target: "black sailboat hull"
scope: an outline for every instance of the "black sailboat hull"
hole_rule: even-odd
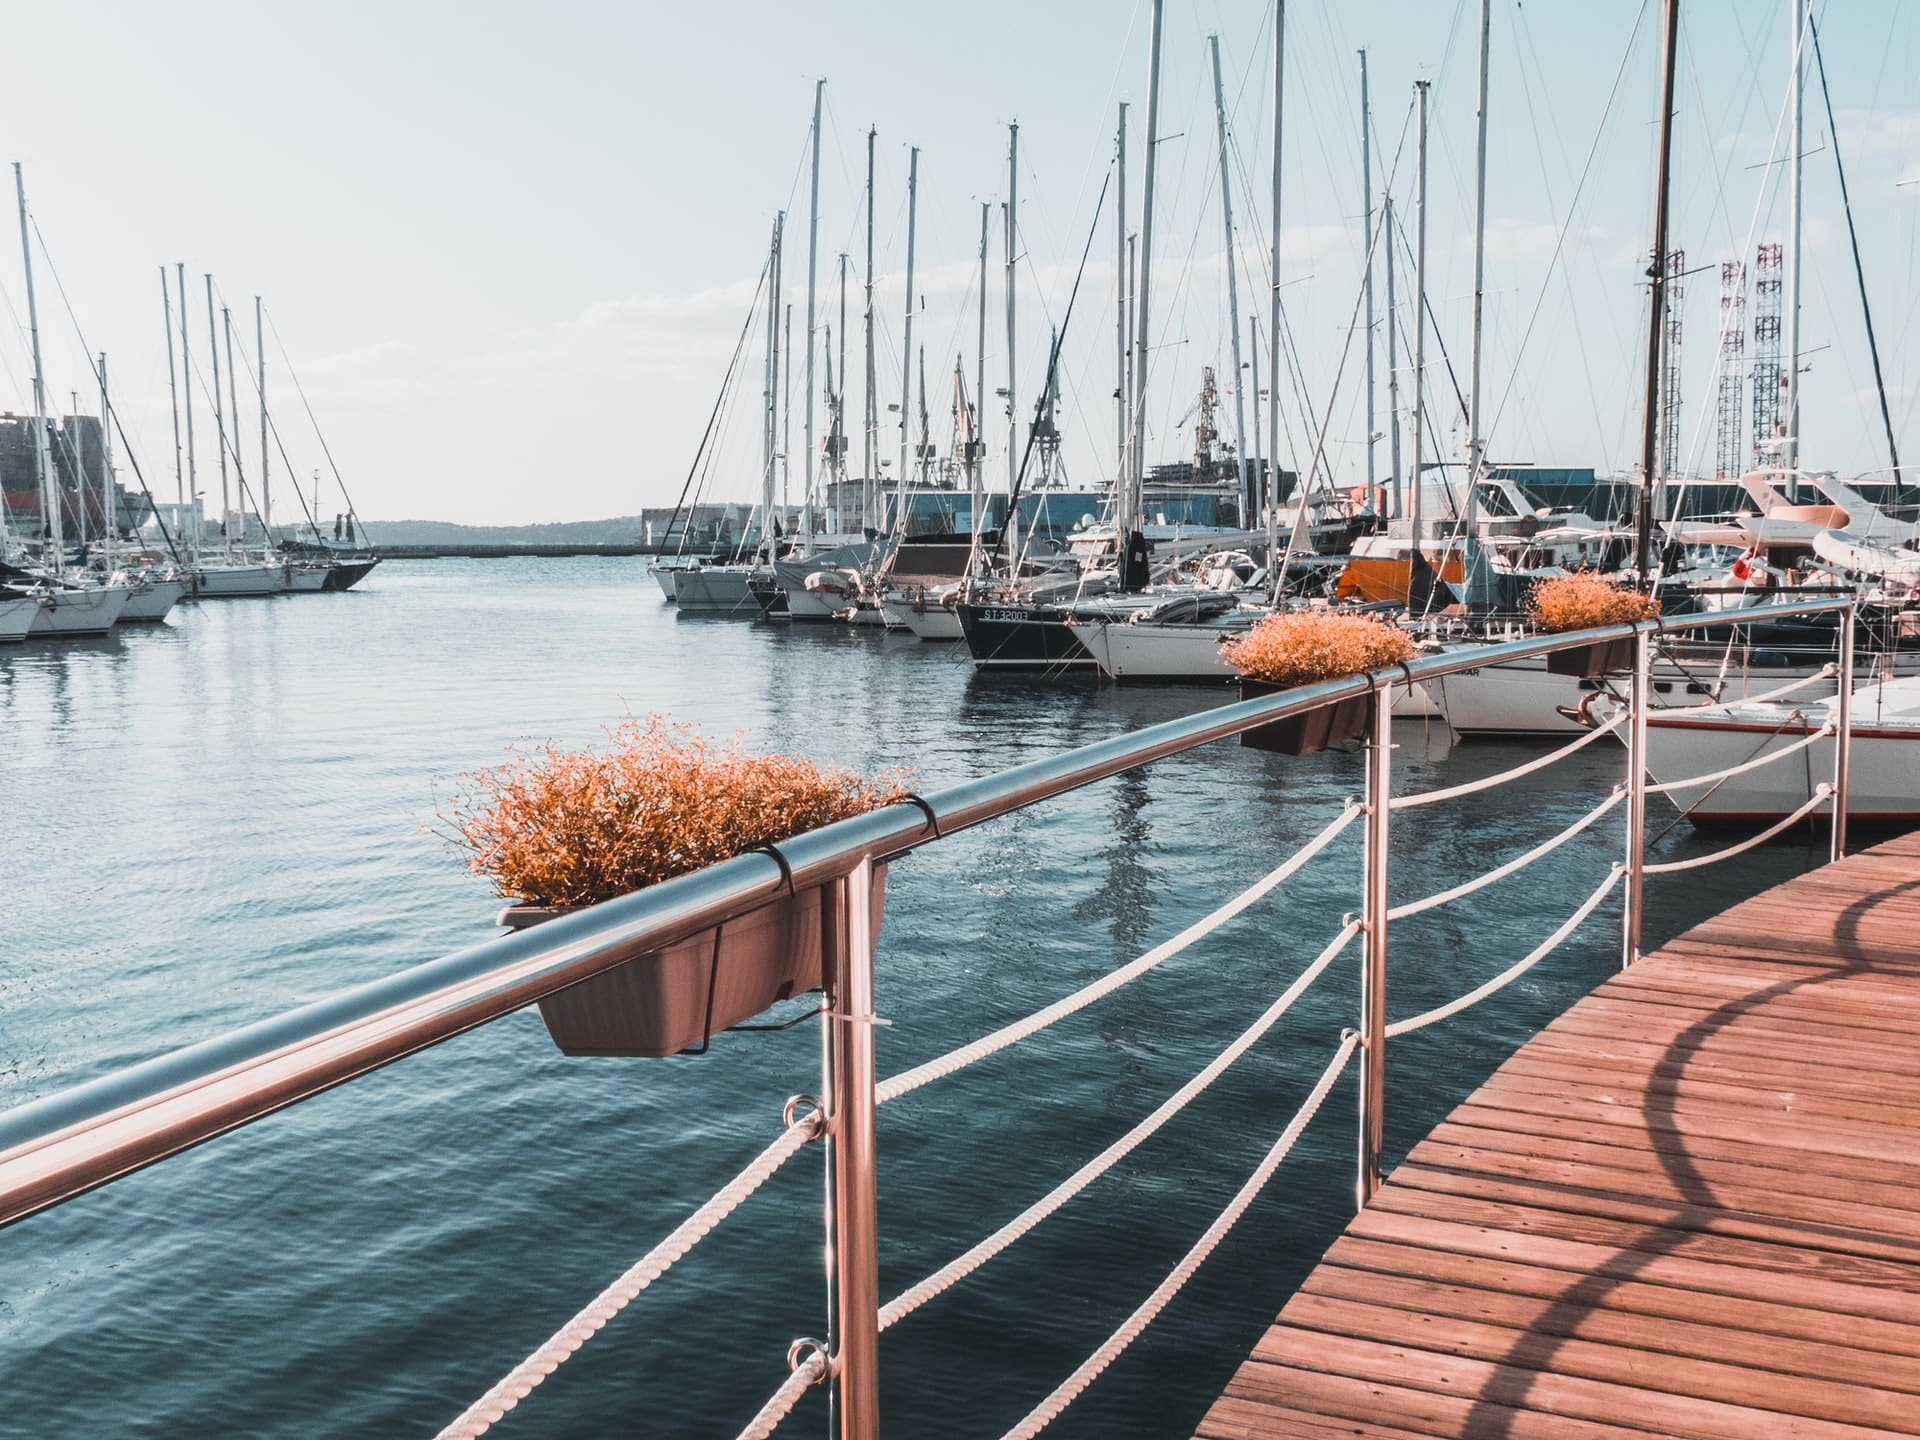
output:
[[[1093,655],[1083,646],[1069,621],[1071,611],[1057,606],[962,604],[955,607],[966,643],[976,665],[985,668],[1039,670],[1098,668]]]

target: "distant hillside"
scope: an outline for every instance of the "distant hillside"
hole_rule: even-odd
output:
[[[428,520],[367,521],[362,524],[366,539],[374,545],[425,546],[493,545],[632,544],[641,540],[643,517],[632,515],[596,520],[513,526],[480,526]]]

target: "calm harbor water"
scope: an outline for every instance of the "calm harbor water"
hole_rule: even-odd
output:
[[[655,712],[855,767],[910,766],[927,790],[1222,701],[1226,692],[975,676],[962,651],[877,632],[678,617],[634,560],[388,563],[350,594],[187,606],[157,630],[0,652],[0,807],[13,826],[0,983],[0,1104],[15,1104],[489,937],[495,900],[431,830],[437,797],[521,740],[589,743],[622,714]],[[721,1036],[706,1056],[653,1061],[564,1060],[526,1011],[21,1224],[0,1236],[0,1434],[32,1437],[430,1435],[695,1207],[776,1133],[783,1100],[818,1083],[816,1031]],[[892,867],[878,976],[880,1073],[888,1075],[1034,1010],[1161,941],[1278,862],[1362,787],[1358,754],[1290,760],[1214,745],[927,848]],[[880,1120],[882,1299],[891,1298],[1023,1208],[1150,1110],[1265,1008],[1359,903],[1357,825],[1288,887],[1159,971],[1026,1044],[883,1109]],[[996,1437],[1064,1378],[1158,1283],[1273,1143],[1355,1012],[1355,949],[1290,1016],[1189,1110],[1035,1234],[882,1337],[883,1413],[897,1434]],[[790,1339],[824,1331],[818,1157],[806,1153],[499,1425],[499,1436],[733,1435],[778,1383]],[[1143,1339],[1054,1428],[1060,1435],[1185,1435],[1351,1209],[1351,1077],[1239,1227]],[[1518,878],[1395,929],[1389,1013],[1402,1016],[1469,988],[1533,948],[1599,880],[1621,840],[1612,816]],[[1389,1157],[1403,1153],[1515,1046],[1616,964],[1617,902],[1537,971],[1469,1014],[1395,1044],[1389,1074]],[[1622,771],[1610,740],[1503,790],[1396,820],[1393,892],[1407,900],[1469,877],[1568,823]],[[1651,942],[1820,858],[1802,840],[1651,885]],[[1402,785],[1427,789],[1513,765],[1526,747],[1461,746],[1400,726]],[[785,1430],[818,1435],[825,1409],[814,1395]],[[1668,855],[1702,846],[1683,825],[1659,841]]]

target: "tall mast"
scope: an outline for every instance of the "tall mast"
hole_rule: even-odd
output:
[[[1474,587],[1473,574],[1478,493],[1483,463],[1482,348],[1488,117],[1488,76],[1490,49],[1491,0],[1481,0],[1481,24],[1479,70],[1473,296],[1470,371],[1468,465],[1463,531],[1469,569],[1468,582],[1470,595]]]
[[[874,338],[874,164],[876,129],[870,127],[867,138],[867,206],[865,302],[864,310],[865,392],[863,424],[863,472],[861,486],[863,526],[872,524],[875,518],[878,414]]]
[[[16,161],[15,170],[33,364],[34,428],[36,473],[41,495],[46,542],[51,546],[50,566],[57,572],[64,566],[64,497],[50,472],[47,433],[49,422],[31,260],[31,247],[22,166]]]
[[[1279,381],[1280,364],[1280,295],[1281,273],[1283,100],[1285,0],[1275,0],[1274,44],[1272,78],[1273,110],[1272,118],[1270,284],[1268,323],[1268,383],[1272,391],[1268,406],[1268,425],[1266,510],[1267,558],[1271,596],[1277,601],[1284,578],[1278,536],[1280,426]]]
[[[222,505],[220,521],[223,553],[231,551],[230,519],[232,512],[226,461],[226,442],[220,380],[219,339],[215,325],[211,276],[208,272],[204,275],[206,292],[212,374],[212,397],[215,409],[218,454],[220,466]]]
[[[926,406],[925,349],[923,343],[918,354],[918,391],[917,416],[919,425],[918,440],[916,444],[916,466],[922,485],[926,484],[931,447],[930,442],[928,415]]]
[[[1650,269],[1650,314],[1648,364],[1646,377],[1640,509],[1637,528],[1636,567],[1641,590],[1651,588],[1651,538],[1654,465],[1658,431],[1658,391],[1667,273],[1667,250],[1672,130],[1677,44],[1678,0],[1667,0],[1663,39],[1662,102],[1653,243]],[[1798,135],[1794,139],[1797,165]],[[1796,16],[1801,2],[1795,0]]]
[[[100,352],[97,366],[100,390],[101,428],[100,455],[100,484],[102,503],[102,527],[100,540],[107,567],[112,568],[116,510],[113,500],[111,454],[111,418],[108,387],[106,354]]]
[[[1126,148],[1128,103],[1120,102],[1117,134],[1116,281],[1117,327],[1116,374],[1116,484],[1123,483],[1128,471],[1127,444],[1131,389],[1128,368],[1128,291],[1131,278],[1131,267],[1128,257],[1128,216],[1126,198]]]
[[[972,510],[970,527],[976,534],[983,528],[984,502],[984,461],[985,447],[981,423],[984,418],[984,356],[987,306],[986,302],[990,209],[990,202],[981,202],[980,265],[977,318],[976,381],[969,426],[968,471]]]
[[[260,476],[263,525],[271,543],[271,501],[269,479],[268,417],[265,402],[264,386],[265,376],[265,355],[263,335],[263,310],[261,297],[255,296],[256,323],[256,382],[257,398],[260,414]],[[298,533],[297,520],[294,530]]]
[[[1790,470],[1798,468],[1800,447],[1799,386],[1801,347],[1800,323],[1803,139],[1804,40],[1807,33],[1807,0],[1791,0],[1793,31],[1790,50],[1793,67],[1791,83],[1791,128],[1789,170],[1791,229],[1787,251],[1785,314],[1787,360],[1781,382],[1785,390],[1783,410],[1786,444],[1781,462]],[[1664,284],[1663,277],[1655,280],[1656,285]],[[1669,85],[1668,110],[1672,103]]]
[[[246,512],[244,477],[239,436],[239,409],[237,401],[237,376],[233,362],[231,317],[229,309],[223,305],[221,312],[223,323],[229,386],[229,407],[236,426],[233,448],[236,490],[240,499],[243,518],[242,540],[245,540],[244,516]],[[271,545],[271,533],[266,535],[265,544]],[[262,515],[263,529],[266,518]]]
[[[788,373],[783,377],[782,394],[782,422],[780,521],[784,531],[790,512],[791,426],[791,392],[792,388],[791,361],[792,350],[791,339],[792,306],[789,302],[784,308],[783,321],[783,348],[788,358]]]
[[[1427,106],[1429,81],[1417,81],[1417,139],[1415,273],[1413,306],[1416,318],[1412,372],[1413,391],[1411,456],[1408,475],[1412,496],[1408,511],[1412,541],[1410,579],[1421,555],[1424,488],[1424,360],[1426,319],[1425,302],[1427,206]]]
[[[847,252],[840,252],[839,257],[839,333],[838,365],[839,386],[834,404],[832,433],[835,441],[829,472],[837,482],[835,493],[839,498],[834,517],[834,529],[846,532],[845,463],[847,444],[845,433],[845,405],[848,386],[848,375],[846,363],[846,304],[848,257]]]
[[[775,492],[773,482],[779,475],[784,462],[783,445],[780,432],[783,371],[782,367],[783,351],[780,329],[783,289],[784,210],[776,222],[771,292],[772,306],[770,317],[772,356],[770,382],[770,411],[769,420],[772,448],[766,506],[762,515],[762,539],[771,551],[775,522]]]
[[[176,262],[176,292],[181,298],[180,329],[181,384],[183,390],[186,439],[187,493],[193,504],[195,550],[204,545],[203,515],[198,491],[194,441],[192,396],[193,390],[189,343],[189,318],[185,287],[183,262]]]
[[[766,329],[765,411],[763,429],[763,477],[761,511],[761,531],[764,540],[771,537],[775,487],[775,460],[778,360],[778,276],[784,212],[780,212],[773,223],[769,257],[769,278]]]
[[[1216,114],[1231,341],[1236,457],[1239,489],[1244,501],[1248,491],[1248,475],[1243,388],[1241,381],[1242,366],[1237,289],[1237,250],[1232,215],[1229,176],[1227,127],[1218,38],[1217,34],[1209,36],[1216,103]]]
[[[901,534],[905,533],[908,480],[908,453],[911,393],[912,335],[914,310],[914,285],[915,233],[917,217],[917,174],[918,146],[910,149],[909,191],[906,284],[900,413],[900,441],[897,483],[899,502],[894,520]]]
[[[1259,332],[1257,314],[1249,314],[1248,319],[1250,344],[1248,353],[1251,370],[1249,382],[1252,404],[1252,424],[1249,434],[1252,447],[1250,508],[1245,520],[1250,529],[1254,516],[1254,504],[1264,491],[1263,473],[1260,452],[1261,423],[1260,418]]]
[[[1130,451],[1130,470],[1116,509],[1116,537],[1122,591],[1138,591],[1148,578],[1132,565],[1143,505],[1145,396],[1148,376],[1153,222],[1163,17],[1163,0],[1153,0],[1150,47],[1148,113],[1147,117],[1136,341],[1139,359],[1136,369]]]
[[[1368,506],[1378,510],[1376,486],[1375,445],[1377,440],[1375,406],[1376,385],[1375,370],[1375,318],[1373,293],[1374,263],[1369,259],[1364,282],[1366,429],[1365,448]],[[1359,50],[1362,151],[1363,196],[1365,207],[1366,231],[1371,237],[1374,227],[1374,203],[1371,182],[1370,113],[1367,56],[1366,49]]]
[[[1008,157],[1008,198],[1005,210],[1005,272],[1008,379],[1006,413],[1009,506],[1017,485],[1020,457],[1017,446],[1016,286],[1017,224],[1017,155],[1018,125],[1011,123]]]
[[[162,283],[164,332],[168,362],[170,404],[175,450],[176,488],[176,515],[174,525],[176,531],[183,531],[186,499],[182,459],[178,394],[173,344],[173,327],[170,291],[163,263],[159,268]]]
[[[819,463],[815,446],[814,415],[817,244],[821,111],[825,80],[817,81],[811,136],[811,168],[806,315],[806,340],[807,348],[803,428],[805,440],[805,460],[803,472],[802,536],[809,539],[813,531],[812,514],[815,467]]]
[[[1382,194],[1382,216],[1387,294],[1386,319],[1387,341],[1389,458],[1392,488],[1391,515],[1399,519],[1404,513],[1403,473],[1401,467],[1401,440],[1396,296],[1395,291],[1395,234],[1391,194]]]

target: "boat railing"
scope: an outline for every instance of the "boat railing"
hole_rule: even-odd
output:
[[[1062,1412],[1148,1326],[1223,1238],[1289,1153],[1351,1061],[1359,1060],[1355,1196],[1363,1206],[1381,1184],[1387,1042],[1455,1016],[1510,984],[1555,951],[1620,887],[1622,963],[1638,958],[1646,877],[1731,858],[1824,806],[1832,809],[1831,854],[1845,853],[1855,623],[1850,601],[1832,598],[1621,625],[1422,656],[1396,667],[1207,710],[905,801],[514,935],[502,937],[0,1114],[0,1222],[15,1221],[799,890],[821,887],[825,985],[820,1097],[794,1096],[773,1141],[721,1189],[441,1432],[446,1437],[480,1436],[803,1149],[822,1143],[828,1171],[829,1304],[820,1337],[794,1341],[784,1377],[743,1435],[769,1436],[812,1385],[830,1384],[835,1434],[853,1440],[878,1435],[878,1335],[1003,1253],[1169,1122],[1266,1034],[1357,939],[1362,953],[1359,1015],[1331,1048],[1311,1089],[1229,1203],[1121,1325],[1008,1434],[1033,1437]],[[1123,772],[1325,706],[1371,700],[1363,795],[1345,802],[1312,837],[1256,881],[1166,941],[1035,1013],[883,1082],[874,1071],[874,897],[876,868],[923,845]],[[1363,835],[1358,913],[1345,917],[1309,963],[1247,1028],[1165,1101],[1019,1215],[884,1304],[879,1291],[874,1131],[877,1108],[1007,1049],[1138,979],[1271,896],[1357,823]],[[1659,636],[1828,612],[1838,617],[1838,691],[1829,722],[1790,746],[1715,775],[1649,785],[1646,764],[1653,647]],[[1465,670],[1622,640],[1633,648],[1620,710],[1554,751],[1478,781],[1395,797],[1393,695]],[[1386,980],[1393,923],[1451,903],[1512,876],[1624,807],[1625,853],[1556,928],[1524,956],[1457,998],[1423,1012],[1389,1021]],[[1471,880],[1397,907],[1387,899],[1394,813],[1490,790],[1557,763],[1611,733],[1626,741],[1626,778],[1569,826]],[[1783,823],[1709,856],[1663,864],[1646,862],[1646,797],[1758,768],[1830,736],[1836,740],[1833,778]]]

